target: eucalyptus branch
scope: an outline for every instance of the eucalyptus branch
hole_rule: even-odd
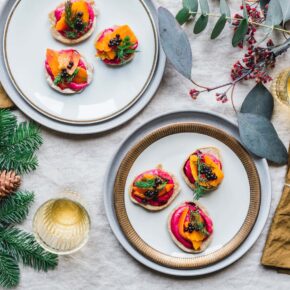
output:
[[[275,30],[289,34],[290,34],[290,30],[288,30],[272,25],[272,26],[258,22],[253,21],[249,19],[248,22],[248,23],[253,25],[262,27],[272,29],[270,30]],[[190,14],[192,17],[196,17],[196,15],[202,15],[212,17],[219,18],[223,16],[223,14],[206,13],[204,14],[201,12],[191,12],[190,10]],[[226,20],[237,21],[241,22],[239,21],[243,20],[243,19],[232,17],[224,16]]]

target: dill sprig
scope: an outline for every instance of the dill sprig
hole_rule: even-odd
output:
[[[117,58],[121,60],[121,62],[125,61],[125,59],[133,53],[138,52],[135,50],[131,48],[134,46],[134,43],[132,43],[129,36],[126,36],[123,40],[121,44],[117,47],[117,52],[116,50],[117,56]]]

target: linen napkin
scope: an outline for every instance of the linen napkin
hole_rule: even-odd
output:
[[[290,274],[290,145],[289,147],[288,170],[287,174],[284,188],[281,199],[275,213],[263,253],[262,257],[261,262],[264,266],[268,266],[276,268],[279,272],[283,273]]]
[[[14,106],[13,102],[10,99],[7,95],[2,86],[0,82],[0,108],[10,108]]]

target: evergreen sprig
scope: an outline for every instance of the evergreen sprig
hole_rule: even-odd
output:
[[[1,109],[0,110],[0,170],[15,170],[19,174],[27,173],[33,170],[35,170],[38,164],[36,154],[35,156],[35,151],[38,150],[42,142],[38,126],[32,122],[24,122],[17,125],[17,119],[10,111]]]
[[[0,134],[1,132],[0,144],[1,148],[7,141],[8,137],[12,134],[15,129],[15,128],[17,125],[17,121],[14,115],[10,114],[8,110],[4,109],[0,109]]]
[[[19,191],[7,198],[0,200],[0,225],[4,226],[5,225],[12,225],[23,222],[26,217],[27,217],[29,210],[30,205],[31,205],[34,200],[34,193],[26,191]]]
[[[38,244],[33,235],[22,231],[16,228],[10,227],[6,228],[0,227],[0,249],[2,248],[18,262],[22,261],[24,265],[30,266],[39,271],[42,270],[47,271],[56,267],[58,262],[57,255],[47,252]]]
[[[17,286],[19,282],[20,278],[20,270],[16,260],[10,255],[7,254],[4,250],[0,248],[0,285],[1,285],[6,288],[11,288]]]
[[[34,193],[26,191],[19,191],[4,198],[0,199],[0,286],[7,288],[11,288],[18,285],[20,278],[20,272],[18,264],[20,261],[24,264],[32,267],[37,270],[43,270],[45,271],[56,268],[58,261],[57,256],[47,252],[38,244],[33,235],[13,227],[16,224],[20,223],[27,217],[30,206],[34,200]],[[31,122],[25,122],[18,124],[15,116],[9,110],[0,109],[0,171],[5,170],[13,170],[20,174],[27,173],[37,168],[38,163],[35,153],[39,148],[42,143],[39,127]]]

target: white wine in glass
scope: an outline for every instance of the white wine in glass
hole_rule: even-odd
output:
[[[286,105],[290,110],[290,68],[283,70],[273,81],[271,88],[273,95],[278,101],[284,105]]]
[[[60,255],[70,254],[77,251],[84,246],[88,239],[90,227],[90,220],[87,210],[79,203],[67,198],[62,198],[60,199],[52,199],[43,204],[37,211],[34,217],[33,226],[35,237],[42,247],[51,252]]]

